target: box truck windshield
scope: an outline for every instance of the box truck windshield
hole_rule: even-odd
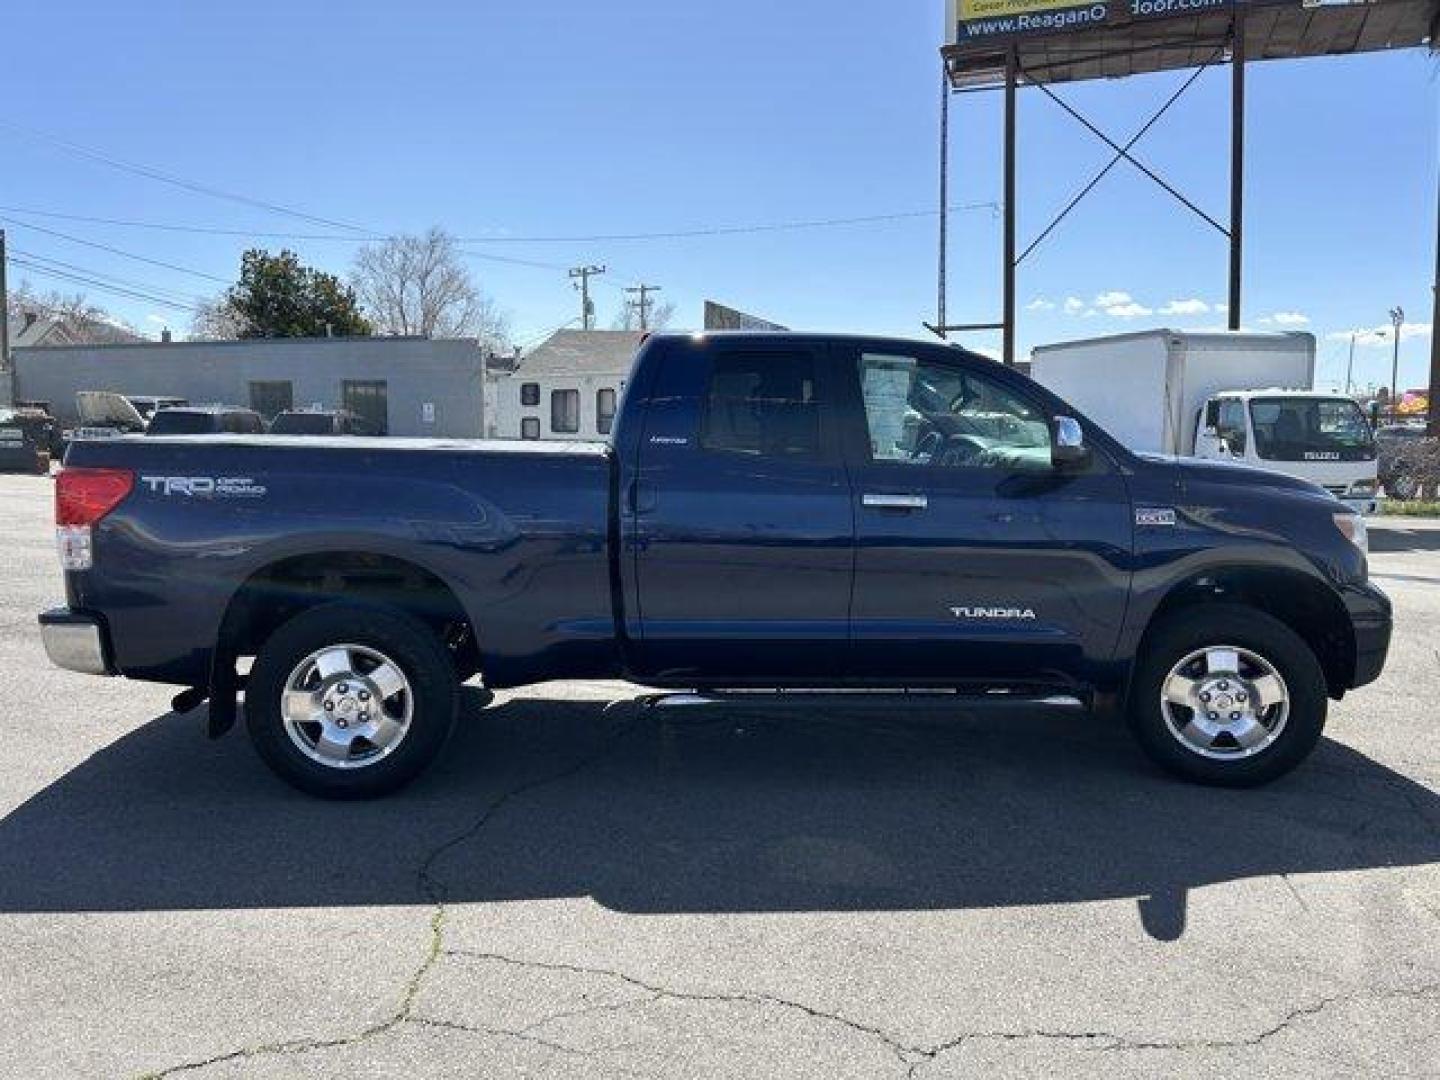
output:
[[[1343,398],[1297,397],[1257,397],[1250,402],[1251,420],[1254,432],[1256,453],[1263,459],[1278,461],[1362,461],[1375,459],[1376,450],[1372,431],[1362,411],[1354,401]]]

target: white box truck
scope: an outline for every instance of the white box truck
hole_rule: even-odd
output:
[[[1187,332],[1159,329],[1036,347],[1032,352],[1030,376],[1073,404],[1132,450],[1231,461],[1316,482],[1364,514],[1376,510],[1376,449],[1372,430],[1361,408],[1350,397],[1313,390],[1316,339],[1306,333]]]

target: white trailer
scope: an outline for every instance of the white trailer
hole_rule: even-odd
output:
[[[1038,347],[1031,354],[1031,376],[1086,414],[1132,450],[1234,461],[1311,480],[1367,513],[1376,509],[1376,462],[1373,435],[1360,407],[1345,396],[1314,391],[1315,338],[1307,333],[1185,332],[1159,329]]]

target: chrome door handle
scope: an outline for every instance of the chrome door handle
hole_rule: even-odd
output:
[[[924,509],[929,505],[926,495],[888,494],[864,493],[862,497],[862,505],[870,508],[916,510]]]

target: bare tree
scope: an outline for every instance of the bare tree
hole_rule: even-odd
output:
[[[225,295],[221,294],[213,299],[200,301],[197,306],[190,328],[190,338],[194,340],[210,341],[239,339],[241,328],[240,321],[229,304]]]
[[[464,266],[454,238],[436,227],[421,236],[396,236],[378,245],[364,247],[357,253],[351,277],[355,289],[377,333],[448,337],[477,336],[483,347],[498,352],[508,347],[508,320],[493,300],[481,292]]]
[[[676,310],[675,303],[667,301],[662,303],[651,302],[645,328],[651,331],[665,329],[673,320]],[[641,329],[641,322],[638,302],[626,300],[612,324],[612,329],[637,331]]]

